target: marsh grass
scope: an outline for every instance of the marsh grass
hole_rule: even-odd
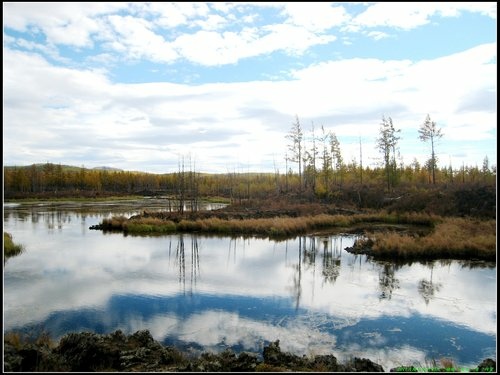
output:
[[[426,236],[421,237],[413,235],[390,232],[391,233],[373,233],[366,236],[373,240],[372,254],[379,257],[412,258],[436,258],[441,257],[465,259],[473,259],[496,260],[496,220],[483,221],[475,219],[455,218],[443,218],[437,222],[433,231]]]
[[[122,230],[128,233],[167,233],[176,231],[189,232],[200,232],[222,234],[237,234],[260,235],[271,237],[291,236],[306,233],[314,230],[334,228],[344,228],[363,223],[406,224],[432,226],[439,221],[438,217],[422,214],[407,214],[401,215],[381,213],[377,214],[339,215],[322,214],[296,217],[282,216],[267,218],[225,219],[216,217],[200,219],[183,219],[178,222],[152,217],[135,217],[128,219],[122,215],[103,220],[101,225],[104,230]]]
[[[122,222],[122,227],[125,232],[132,233],[170,233],[178,230],[174,222],[167,220],[163,220],[156,218],[145,218],[141,219],[135,219]]]
[[[23,245],[13,243],[12,235],[10,233],[4,232],[4,255],[6,258],[18,255],[23,252],[24,248]]]

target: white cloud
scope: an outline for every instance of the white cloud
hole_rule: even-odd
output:
[[[158,2],[151,2],[144,6],[147,10],[149,12],[160,15],[156,22],[159,26],[164,26],[169,28],[187,24],[195,18],[199,17],[203,18],[209,16],[210,9],[206,3],[198,2],[193,3],[185,2],[170,3]]]
[[[284,4],[282,12],[285,15],[289,17],[287,23],[303,27],[311,31],[320,32],[335,27],[339,26],[349,21],[350,17],[345,10],[343,6],[334,6],[329,3],[324,3],[310,2],[304,3],[294,2]]]
[[[336,39],[335,36],[317,33],[343,22],[347,16],[343,8],[319,3],[312,6],[305,4],[287,4],[283,11],[289,18],[289,24],[268,23],[259,28],[242,26],[253,22],[257,17],[255,13],[249,15],[239,14],[245,10],[232,6],[227,6],[225,17],[214,13],[206,3],[145,3],[115,6],[109,6],[64,4],[60,7],[34,5],[36,12],[24,6],[12,5],[7,8],[9,16],[5,26],[17,30],[26,31],[28,27],[40,28],[51,45],[61,44],[79,47],[92,47],[95,42],[104,42],[104,46],[113,50],[132,60],[144,59],[156,62],[170,63],[182,57],[192,62],[208,66],[215,65],[232,64],[244,58],[280,51],[292,54],[301,54],[312,46],[328,43]],[[130,11],[128,15],[109,14],[125,6]],[[190,29],[200,29],[192,33],[175,29],[179,26],[186,26]],[[271,7],[284,7],[278,3]]]
[[[371,31],[367,33],[367,36],[374,39],[375,40],[379,40],[384,39],[390,37],[390,35],[384,32],[378,31]]]
[[[224,28],[228,23],[229,21],[225,18],[217,14],[213,15],[209,15],[206,20],[198,20],[193,23],[197,25],[202,29],[205,30],[216,30]]]
[[[359,30],[359,28],[368,27],[376,27],[380,26],[401,28],[399,29],[408,30],[428,24],[432,16],[438,14],[444,17],[457,17],[462,11],[477,12],[486,15],[496,20],[496,3],[458,3],[448,2],[444,3],[430,2],[383,2],[370,5],[365,11],[355,17],[352,23],[348,25],[347,29],[353,31]]]
[[[70,45],[78,47],[87,47],[92,45],[91,35],[99,31],[98,25],[93,19],[93,17],[126,8],[127,3],[101,3],[32,3],[28,4],[24,3],[5,3],[3,17],[4,27],[12,28],[19,31],[27,31],[30,27],[39,28],[43,31],[49,43]]]
[[[290,54],[301,54],[313,45],[325,44],[335,40],[335,36],[318,36],[302,28],[290,25],[268,25],[260,29],[244,27],[240,32],[227,31],[223,32],[208,31],[202,30],[192,34],[185,34],[178,37],[173,44],[174,48],[185,58],[196,63],[210,66],[214,65],[233,64],[244,58],[257,56],[271,53],[275,51],[283,51]]]
[[[436,4],[436,8],[439,13],[444,17],[456,17],[460,15],[464,11],[468,12],[477,13],[487,16],[495,20],[497,16],[497,2],[442,2]]]
[[[170,158],[190,148],[196,150],[213,170],[226,169],[228,157],[222,154],[237,155],[239,162],[266,165],[269,171],[273,156],[282,159],[286,145],[285,135],[297,113],[308,130],[311,122],[335,130],[350,160],[355,148],[349,139],[360,134],[367,138],[375,136],[382,115],[390,116],[405,131],[411,131],[428,113],[445,127],[450,141],[492,140],[496,127],[496,43],[484,44],[459,53],[432,59],[340,58],[345,53],[356,53],[358,34],[341,34],[344,28],[357,29],[377,48],[376,40],[397,36],[389,27],[409,30],[446,17],[457,17],[467,11],[496,19],[496,3],[380,3],[355,6],[314,3],[84,3],[4,4],[4,82],[5,156],[17,163],[39,162],[37,156],[50,160],[56,155],[63,159],[71,154],[68,150],[54,149],[54,144],[64,138],[69,148],[96,151],[106,143],[125,159],[126,153],[118,144],[136,147],[134,161]],[[139,84],[113,84],[111,77],[118,81],[129,66],[135,68],[127,80],[150,80],[156,69],[162,80],[174,76],[177,82],[188,82],[195,76],[200,83],[213,72],[220,74],[214,80],[230,81],[222,66],[230,64],[231,75],[242,81],[251,76],[272,77],[273,81],[236,82],[224,84],[173,85],[166,82]],[[240,60],[259,57],[258,64],[240,77],[237,72]],[[156,64],[145,68],[149,78],[142,78],[141,62]],[[354,18],[347,12],[361,7],[367,9]],[[268,70],[259,70],[267,61],[274,63]],[[20,137],[20,123],[30,137]],[[56,127],[69,132],[58,133]],[[145,156],[138,157],[145,150],[149,150]],[[131,120],[140,117],[142,122]]]
[[[105,72],[97,70],[82,71],[52,66],[38,55],[5,49],[4,54],[4,114],[5,154],[10,158],[17,154],[11,162],[28,164],[58,157],[71,159],[77,144],[80,150],[103,148],[116,151],[138,165],[132,168],[140,170],[139,160],[144,161],[144,165],[155,165],[157,160],[171,160],[174,170],[178,155],[190,148],[201,160],[200,169],[225,171],[230,163],[249,163],[258,170],[265,164],[271,171],[274,157],[281,163],[286,149],[286,135],[296,113],[301,118],[304,129],[309,129],[311,121],[335,131],[346,154],[346,161],[359,154],[356,146],[343,142],[343,138],[363,135],[365,144],[369,143],[368,137],[376,137],[381,115],[392,116],[398,128],[413,130],[428,114],[444,128],[448,140],[461,141],[489,139],[496,128],[496,113],[494,104],[484,100],[482,93],[489,93],[492,100],[495,96],[496,52],[496,44],[487,44],[451,56],[419,62],[404,60],[351,59],[321,63],[293,72],[293,81],[255,82],[199,85],[195,86],[164,83],[136,84],[113,84],[106,77]],[[55,153],[44,139],[58,140],[62,136],[66,137]],[[365,146],[366,160],[376,157],[376,148]],[[27,137],[18,135],[17,124],[22,124]],[[140,117],[146,119],[140,123],[132,120]],[[215,63],[220,56],[214,53],[212,58]],[[491,110],[484,111],[484,105],[491,105]],[[128,152],[122,151],[125,144],[130,148]],[[471,93],[476,93],[474,102],[470,98]]]
[[[274,46],[274,50],[283,50],[289,53],[302,55],[309,47],[316,45],[326,44],[336,40],[336,37],[332,35],[318,35],[308,31],[304,28],[283,24],[277,24],[264,27],[263,29],[271,32],[259,41],[259,45],[269,45]]]
[[[165,41],[163,37],[153,32],[151,23],[145,20],[129,16],[122,17],[113,15],[108,17],[109,21],[117,34],[110,44],[116,50],[124,53],[130,58],[134,60],[144,58],[159,62],[170,62],[175,60],[178,56],[171,43]]]

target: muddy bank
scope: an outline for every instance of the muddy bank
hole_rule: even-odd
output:
[[[253,372],[264,371],[268,372],[283,371],[348,372],[384,372],[382,366],[365,358],[355,358],[345,363],[339,363],[334,355],[320,355],[312,357],[300,356],[281,351],[279,339],[264,348],[261,356],[256,353],[244,352],[235,355],[230,349],[218,354],[204,353],[197,357],[191,356],[172,347],[164,346],[154,340],[149,331],[143,330],[127,336],[119,330],[107,335],[103,335],[86,332],[66,334],[56,346],[48,339],[38,339],[33,342],[20,342],[15,335],[7,335],[4,339],[4,372],[37,372],[41,371],[62,372],[117,371],[146,372]],[[496,361],[487,358],[472,371],[496,371]],[[390,371],[415,371],[414,367],[391,368]]]

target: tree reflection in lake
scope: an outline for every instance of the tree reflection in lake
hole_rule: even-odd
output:
[[[342,244],[342,237],[339,242],[338,240],[332,241],[332,236],[326,236],[319,239],[323,245],[322,273],[324,283],[329,283],[334,284],[340,273],[341,260]]]
[[[340,274],[341,266],[341,255],[343,250],[342,245],[342,236],[298,236],[298,262],[291,265],[294,270],[292,278],[292,284],[289,289],[290,289],[295,302],[296,310],[300,307],[302,291],[302,280],[304,272],[311,272],[313,283],[316,278],[316,266],[318,254],[321,258],[321,269],[322,285],[329,284],[333,286]],[[317,250],[322,246],[322,251]],[[312,290],[316,289],[313,284]],[[311,296],[314,298],[314,294]]]
[[[292,265],[294,271],[292,277],[292,284],[291,289],[295,302],[295,309],[298,310],[300,306],[300,302],[302,291],[301,278],[302,280],[302,249],[303,237],[300,236],[298,239],[298,263]]]
[[[433,262],[429,265],[430,267],[430,278],[429,280],[423,279],[420,280],[418,284],[418,290],[420,294],[423,298],[426,304],[428,305],[430,300],[434,297],[434,293],[440,290],[440,289],[442,285],[441,283],[434,283],[433,280],[433,276],[434,262]]]
[[[399,280],[395,276],[395,271],[400,267],[395,264],[385,262],[387,263],[383,263],[381,271],[379,271],[379,285],[380,291],[379,300],[386,299],[391,300],[393,291],[399,288]]]
[[[196,285],[197,279],[200,273],[199,252],[198,239],[196,235],[190,235],[191,242],[190,253],[189,290],[189,294],[192,295]],[[175,263],[178,267],[178,280],[183,294],[186,294],[186,252],[185,248],[184,235],[180,234],[178,237],[177,247],[176,245]],[[170,240],[169,249],[171,248],[172,240]]]

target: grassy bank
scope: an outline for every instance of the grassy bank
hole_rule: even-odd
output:
[[[104,219],[99,229],[108,230],[118,230],[133,234],[150,233],[191,232],[222,234],[226,235],[239,234],[263,236],[274,238],[302,234],[321,229],[346,228],[365,223],[404,224],[432,226],[441,219],[435,216],[424,214],[405,214],[401,215],[391,214],[374,214],[340,215],[319,214],[299,217],[254,218],[229,220],[217,217],[213,217],[193,220],[187,219],[175,220],[168,220],[151,217],[136,217],[129,219],[123,216],[116,216],[109,219]]]
[[[23,250],[23,246],[18,244],[13,243],[12,235],[10,233],[4,232],[4,254],[5,258],[11,257],[17,255],[19,255]]]
[[[454,218],[444,218],[441,222],[437,223],[434,229],[430,234],[421,237],[413,235],[397,233],[372,233],[366,236],[372,241],[371,254],[376,257],[385,258],[410,259],[415,258],[447,258],[496,260],[496,220],[481,221],[476,219]]]

